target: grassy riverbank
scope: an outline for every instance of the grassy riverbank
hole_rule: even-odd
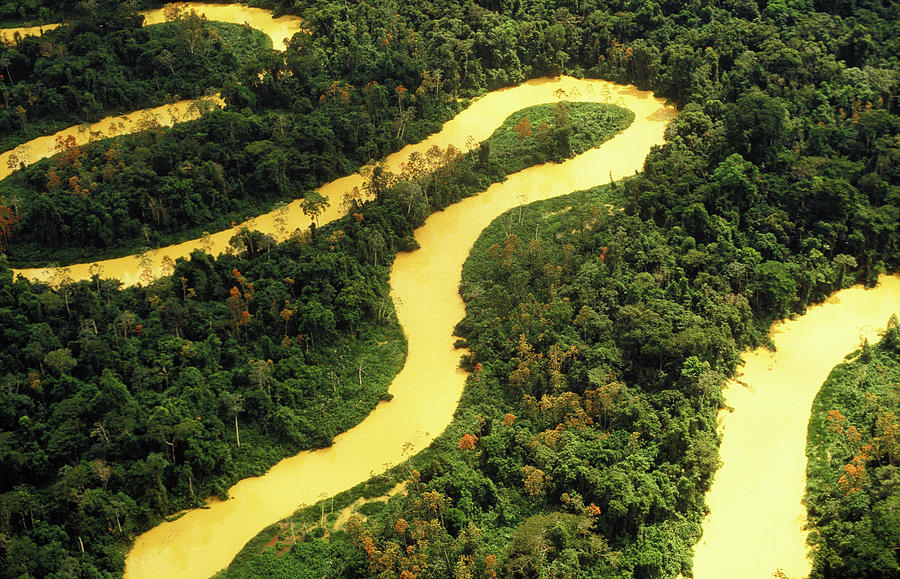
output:
[[[810,576],[817,579],[831,577],[884,578],[898,576],[896,548],[900,541],[900,496],[897,491],[900,480],[900,337],[896,318],[892,319],[880,343],[865,345],[832,371],[813,403],[809,425],[806,505],[809,513],[809,542],[812,548],[813,569]]]

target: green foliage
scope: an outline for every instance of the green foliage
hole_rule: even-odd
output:
[[[805,501],[809,514],[809,542],[812,548],[814,578],[840,576],[867,578],[899,576],[895,550],[900,540],[900,522],[898,518],[900,473],[900,395],[900,333],[894,316],[880,344],[874,345],[864,344],[852,360],[837,367],[832,371],[813,403],[807,443],[807,492]]]
[[[689,569],[690,547],[698,534],[705,491],[718,464],[714,426],[722,376],[732,372],[737,360],[737,343],[751,327],[749,308],[720,305],[715,313],[704,309],[722,299],[700,300],[694,292],[704,275],[685,273],[687,255],[678,250],[679,240],[612,207],[622,201],[607,187],[526,206],[520,222],[513,211],[497,219],[481,236],[464,268],[462,294],[467,303],[467,316],[457,327],[481,368],[477,384],[489,383],[496,404],[478,403],[480,413],[498,422],[507,414],[515,415],[515,437],[498,446],[494,434],[481,434],[481,467],[492,480],[527,497],[544,497],[535,503],[540,512],[563,508],[575,515],[594,517],[580,535],[591,539],[573,550],[581,567],[563,567],[576,574],[653,576],[675,574]],[[508,570],[526,573],[519,548],[506,548]],[[722,333],[718,320],[742,320]],[[534,480],[534,468],[545,474]],[[523,448],[517,452],[511,447],[514,441]],[[546,560],[546,568],[561,564]]]
[[[378,224],[378,217],[361,208],[368,226],[344,227],[340,246],[329,247],[328,239],[290,242],[265,249],[265,260],[251,259],[255,245],[247,245],[239,256],[224,256],[216,261],[199,251],[175,265],[174,274],[142,288],[120,290],[117,282],[95,278],[75,284],[64,281],[58,289],[13,279],[0,256],[0,316],[4,349],[0,362],[2,381],[0,424],[0,468],[4,474],[0,488],[0,531],[6,539],[0,554],[9,564],[3,573],[45,575],[73,564],[87,572],[114,573],[121,570],[122,554],[133,537],[172,512],[201,504],[204,496],[223,493],[239,478],[261,474],[276,461],[299,450],[329,445],[334,436],[361,421],[380,400],[405,359],[405,344],[387,295],[387,268],[359,261],[355,253],[359,239]],[[79,537],[87,553],[75,564],[80,552]]]
[[[386,275],[393,256],[429,212],[475,192],[475,185],[504,177],[495,167],[479,167],[475,152],[464,156],[451,150],[435,153],[443,163],[397,176],[381,170],[374,180],[375,202],[353,204],[353,215],[317,230],[316,234],[277,245],[260,232],[241,231],[230,241],[236,252],[214,260],[200,251],[174,265],[174,273],[143,288],[119,290],[115,283],[96,278],[76,284],[64,281],[58,289],[3,277],[10,290],[0,307],[29,303],[23,329],[9,334],[11,349],[23,352],[7,360],[10,405],[2,429],[10,432],[11,446],[32,444],[42,450],[42,470],[16,451],[0,458],[10,481],[3,492],[25,487],[50,502],[49,486],[94,487],[113,532],[92,531],[91,560],[108,544],[120,545],[165,514],[197,504],[201,497],[223,492],[237,478],[261,473],[279,459],[298,450],[329,445],[334,436],[360,421],[385,394],[386,386],[404,362],[403,344],[387,292]],[[55,528],[70,536],[84,536],[93,511],[74,521],[53,517]],[[609,138],[628,116],[620,115],[588,135],[572,131],[580,139]],[[25,521],[24,506],[10,512],[4,532],[12,532],[12,520],[23,522],[22,537],[31,538],[36,526]],[[426,199],[418,182],[429,183],[431,196],[419,212],[410,211],[418,196]],[[256,141],[245,149],[252,156],[272,151],[272,143]],[[95,400],[115,396],[121,401],[114,411]],[[316,194],[307,194],[311,213],[324,200]],[[189,176],[197,170],[188,164],[177,170]],[[81,159],[81,151],[69,151],[68,159]],[[82,497],[73,497],[74,505],[83,510]],[[593,107],[594,114],[607,112],[607,106]]]
[[[66,14],[70,14],[77,8],[78,0],[4,0],[0,5],[0,22],[3,22],[3,27],[12,27],[19,24],[30,25],[36,20],[43,23],[55,21]]]
[[[304,569],[358,575],[426,568],[431,576],[507,575],[543,566],[557,574],[648,577],[687,574],[703,508],[702,494],[716,465],[714,429],[721,378],[733,370],[739,348],[763,342],[770,318],[801,310],[834,289],[898,267],[898,82],[899,23],[892,3],[828,1],[624,4],[495,1],[308,3],[263,0],[281,10],[301,10],[311,33],[296,35],[284,56],[265,52],[220,82],[231,109],[167,133],[149,132],[121,145],[129,160],[115,189],[128,193],[123,214],[79,199],[41,198],[50,162],[23,173],[33,218],[18,234],[51,236],[20,252],[23,259],[64,244],[61,232],[95,248],[119,239],[104,228],[120,227],[131,243],[144,236],[139,224],[164,220],[188,203],[215,217],[302,193],[436,130],[467,98],[536,76],[567,73],[634,82],[684,106],[670,127],[668,143],[650,152],[643,174],[605,190],[502,217],[476,250],[462,288],[470,309],[460,329],[473,353],[463,363],[474,371],[454,423],[432,449],[394,474],[414,481],[406,498],[395,498],[367,523],[327,537],[319,526],[281,555],[263,552],[264,574],[300,575]],[[132,534],[208,492],[223,492],[235,476],[258,471],[291,448],[326,443],[343,426],[303,422],[302,408],[328,408],[328,371],[340,376],[332,395],[357,379],[351,334],[362,344],[386,323],[384,278],[395,250],[413,247],[412,230],[432,210],[446,206],[506,175],[492,143],[470,154],[437,151],[448,171],[414,170],[405,175],[373,174],[373,204],[310,240],[275,246],[257,233],[240,233],[241,256],[214,261],[198,254],[161,285],[123,292],[100,280],[52,289],[11,279],[0,269],[0,324],[3,395],[0,435],[4,574],[41,576],[74,567],[87,576],[121,570],[122,548]],[[131,84],[115,84],[123,74],[73,76],[69,95],[2,110],[9,132],[29,132],[35,106],[83,115],[140,102],[174,76],[160,50]],[[850,547],[823,547],[830,564],[866,574],[866,564],[890,564],[874,536],[895,527],[891,465],[866,466],[870,484],[883,482],[884,504],[864,490],[817,508],[852,522]],[[119,3],[103,0],[96,11],[58,33],[54,58],[85,71],[84,56],[116,46],[110,72],[139,53],[126,50],[152,38]],[[6,83],[29,82],[43,96],[62,89],[32,63],[55,70],[40,40],[6,49]],[[31,1],[0,4],[0,14],[23,18],[76,14],[74,4]],[[577,124],[558,110],[549,126],[560,129],[543,149],[549,160],[576,147]],[[195,81],[168,91],[187,96],[217,83]],[[466,434],[478,437],[474,450],[462,451],[457,443]],[[88,152],[89,169],[102,167],[104,152]],[[348,396],[329,408],[356,408]],[[606,200],[625,208],[609,212]]]
[[[558,162],[573,155],[577,155],[607,140],[632,123],[635,113],[620,107],[598,103],[561,101],[555,105],[536,105],[513,112],[487,141],[490,160],[508,173],[516,172],[547,159]]]

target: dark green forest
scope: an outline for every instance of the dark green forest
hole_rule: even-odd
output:
[[[0,23],[6,26],[41,24],[60,21],[72,14],[78,9],[78,0],[4,0],[0,5]]]
[[[537,76],[562,73],[597,76],[651,88],[687,109],[673,132],[689,150],[681,163],[717,164],[734,152],[757,170],[750,184],[778,195],[833,199],[847,218],[859,221],[860,238],[852,239],[840,228],[830,233],[829,248],[815,248],[825,256],[866,254],[858,263],[866,272],[877,270],[881,260],[870,238],[889,238],[897,216],[890,212],[892,179],[896,169],[896,76],[897,22],[890,6],[877,3],[848,15],[821,13],[802,6],[733,7],[729,9],[699,5],[689,9],[627,11],[614,4],[575,6],[551,4],[403,3],[377,2],[352,7],[323,1],[299,9],[310,30],[296,35],[284,59],[269,51],[221,82],[223,95],[247,125],[266,128],[266,134],[251,130],[236,134],[227,115],[184,126],[170,147],[179,158],[155,165],[154,171],[185,187],[209,191],[210,170],[187,176],[176,173],[183,162],[220,164],[233,194],[244,197],[266,190],[294,199],[316,185],[349,172],[437,129],[458,107],[457,99]],[[12,232],[8,253],[12,263],[65,262],[84,258],[84,251],[73,253],[58,237],[68,215],[56,213],[48,181],[28,185],[48,196],[20,194],[22,227]],[[133,250],[169,239],[162,234],[140,233],[160,229],[161,216],[176,209],[153,200],[136,215],[129,215],[127,241],[96,230],[67,231],[74,239],[101,249],[115,243]],[[88,192],[92,215],[102,223],[127,201],[90,195],[95,180],[80,184],[80,193]],[[194,143],[212,135],[229,134],[228,148],[198,158]],[[255,142],[256,167],[268,169],[267,180],[240,170],[242,153]],[[123,177],[141,180],[142,162],[122,167]],[[871,199],[873,207],[861,215],[849,209]],[[199,204],[200,213],[217,214],[216,205]],[[154,75],[169,72],[156,58]],[[783,244],[774,230],[768,246]],[[855,39],[870,40],[854,51]],[[46,239],[29,239],[39,231]],[[819,209],[811,202],[812,219]],[[7,205],[14,190],[6,189]]]
[[[55,254],[46,247],[61,247],[60,257],[97,258],[97,247],[123,248],[129,252],[147,245],[160,245],[187,231],[199,238],[201,232],[225,228],[244,217],[256,215],[261,207],[300,197],[324,180],[338,176],[326,163],[328,153],[319,153],[309,159],[307,169],[287,161],[287,144],[302,136],[271,138],[271,127],[280,121],[276,115],[248,117],[233,111],[214,111],[197,121],[164,131],[158,128],[85,147],[63,144],[61,154],[21,170],[0,184],[0,195],[22,199],[23,214],[9,255],[34,255],[38,265],[49,262]],[[537,116],[534,111],[522,111],[498,136],[506,136],[504,141],[484,144],[495,174],[507,174],[549,159],[557,160],[583,151],[608,137],[602,130],[620,128],[589,103],[569,103],[566,122],[577,128],[574,134],[560,134],[549,108]],[[530,115],[528,122],[534,126],[534,147],[521,147],[513,126]],[[427,172],[428,163],[443,163],[446,155],[427,159],[419,172]]]
[[[900,541],[900,468],[900,332],[896,317],[892,317],[881,341],[874,345],[867,343],[853,355],[853,359],[833,370],[813,403],[807,445],[808,464],[806,504],[809,512],[810,542],[813,548],[813,578],[847,577],[874,578],[898,577],[896,548]]]
[[[609,207],[623,203],[621,190],[605,187],[515,209],[498,218],[479,238],[464,268],[461,290],[468,314],[456,329],[472,352],[463,363],[472,373],[454,423],[432,448],[413,460],[414,472],[399,472],[412,480],[409,494],[392,500],[364,524],[354,523],[325,540],[301,530],[298,544],[277,558],[271,549],[257,558],[244,551],[231,576],[311,576],[328,566],[354,576],[401,576],[403,572],[441,576],[512,576],[672,577],[691,568],[691,547],[698,537],[704,509],[703,496],[718,465],[715,428],[722,378],[736,366],[738,347],[753,327],[750,307],[722,303],[732,289],[724,287],[704,300],[691,300],[692,285],[676,278],[683,259],[657,226]],[[659,287],[659,271],[672,273],[671,286]],[[293,528],[309,529],[309,518],[300,516]]]
[[[407,496],[327,539],[310,534],[281,556],[244,554],[253,574],[312,572],[347,575],[668,577],[689,572],[706,489],[717,466],[715,427],[721,380],[735,370],[740,349],[765,343],[769,321],[803,310],[836,289],[897,270],[900,185],[900,29],[895,1],[674,2],[453,0],[442,2],[263,2],[304,17],[309,31],[295,35],[283,57],[268,51],[210,83],[215,65],[199,74],[198,90],[219,84],[228,107],[193,123],[94,145],[76,153],[84,167],[65,167],[66,154],[27,169],[1,186],[29,191],[0,200],[1,240],[13,261],[65,258],[66,238],[102,250],[114,239],[95,224],[127,228],[127,243],[162,242],[164,215],[178,215],[186,192],[201,191],[195,210],[217,216],[221,207],[259,207],[300,194],[436,130],[471,97],[534,77],[562,74],[605,78],[653,90],[682,109],[640,174],[602,190],[567,198],[545,219],[543,206],[527,208],[529,227],[508,236],[499,226],[475,248],[462,289],[469,310],[457,333],[473,353],[462,362],[472,372],[456,421],[431,449],[397,476],[411,480]],[[0,315],[3,417],[0,429],[0,573],[4,576],[100,576],[120,573],[123,551],[135,532],[299,447],[321,445],[370,410],[402,360],[402,343],[385,290],[394,252],[415,248],[412,230],[429,213],[480,190],[509,172],[494,165],[500,151],[485,146],[465,155],[449,151],[435,190],[422,190],[429,176],[373,174],[371,202],[348,201],[349,217],[280,245],[253,231],[238,235],[235,255],[172,264],[173,276],[127,291],[99,278],[54,289],[0,275]],[[113,218],[115,192],[140,191],[142,182],[167,183],[167,202]],[[49,172],[73,176],[83,169],[98,182],[78,203],[50,202]],[[102,12],[114,3],[96,0],[105,25],[139,35],[132,12]],[[74,116],[118,107],[115,91],[71,104]],[[569,154],[570,140],[559,124],[547,155]],[[855,515],[835,503],[824,525],[838,528]],[[17,18],[46,17],[53,4],[34,1]],[[823,546],[830,567],[861,558]],[[104,164],[129,183],[101,188]],[[158,59],[140,82],[167,77]],[[308,424],[327,406],[336,422]],[[115,45],[115,38],[96,34],[95,48]]]

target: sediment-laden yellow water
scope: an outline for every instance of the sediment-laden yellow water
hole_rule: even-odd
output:
[[[464,147],[470,136],[477,142],[486,139],[511,112],[536,104],[566,100],[609,100],[636,111],[633,126],[601,146],[565,163],[537,166],[510,176],[508,180],[431,216],[415,234],[422,249],[398,255],[391,273],[391,294],[410,346],[406,363],[389,388],[393,400],[379,405],[361,424],[336,437],[331,448],[300,453],[277,464],[265,476],[242,480],[229,490],[230,500],[211,504],[211,508],[192,511],[174,522],[162,524],[139,537],[126,562],[126,577],[208,577],[228,564],[245,543],[263,528],[291,514],[298,507],[341,492],[402,461],[424,448],[449,425],[463,389],[465,374],[458,368],[460,352],[453,348],[452,330],[465,312],[458,290],[462,265],[479,233],[499,214],[522,203],[544,199],[608,182],[638,172],[651,146],[663,143],[663,129],[675,111],[647,93],[605,82],[566,79],[540,80],[486,95],[445,125],[440,133],[389,158],[387,165],[396,171],[411,151],[424,151],[433,145]],[[355,175],[324,186],[320,191],[333,201],[326,222],[339,214],[335,197],[362,183],[362,176]],[[278,236],[268,216],[254,220],[256,227]],[[291,208],[291,228],[303,225],[300,214]],[[135,273],[110,267],[106,270],[130,276]]]
[[[192,10],[212,21],[217,21],[238,24],[245,24],[264,33],[271,38],[275,50],[284,51],[287,41],[302,28],[303,20],[295,15],[283,15],[275,19],[270,11],[237,4],[215,4],[200,2],[174,2],[160,8],[139,12],[145,17],[144,26],[166,22],[166,10],[173,6],[186,11]],[[59,22],[29,27],[19,27],[0,29],[0,38],[5,42],[14,42],[17,33],[21,36],[38,36],[60,26]]]
[[[561,99],[612,102],[635,110],[635,124],[603,146],[559,165],[549,164],[528,169],[478,195],[431,216],[415,235],[422,249],[397,256],[391,275],[391,293],[409,342],[408,362],[389,388],[394,400],[382,404],[358,426],[337,437],[331,448],[296,455],[279,463],[264,476],[241,481],[229,491],[231,498],[157,527],[139,537],[127,560],[127,577],[207,577],[228,564],[240,548],[262,528],[292,513],[297,507],[340,492],[396,464],[427,446],[450,423],[466,377],[457,367],[460,353],[452,348],[452,329],[465,312],[457,291],[463,262],[482,229],[501,212],[518,205],[594,186],[638,172],[651,145],[661,144],[663,128],[676,112],[648,93],[602,81],[565,79],[541,80],[487,94],[446,124],[441,132],[386,159],[388,169],[397,172],[410,153],[453,144],[460,149],[487,138],[509,114],[525,107]],[[805,443],[810,404],[829,371],[866,336],[872,341],[891,313],[900,311],[900,277],[882,277],[878,289],[846,289],[799,319],[774,326],[775,354],[761,349],[744,355],[743,375],[726,389],[726,402],[735,412],[721,414],[723,465],[707,498],[710,510],[696,554],[694,572],[699,579],[725,577],[770,577],[777,568],[794,578],[808,575],[802,498],[805,487]],[[218,254],[228,249],[228,240],[242,227],[251,227],[280,239],[311,224],[296,201],[280,209],[204,238],[129,257],[69,266],[67,273],[75,280],[89,278],[95,270],[133,286],[144,275],[161,275],[163,258],[187,257],[195,248]],[[190,100],[68,129],[27,143],[14,151],[19,160],[29,163],[55,153],[56,136],[74,135],[79,143],[138,130],[155,122],[163,126],[197,117],[203,109]],[[212,20],[247,24],[268,34],[279,51],[303,23],[296,16],[273,19],[268,11],[243,6],[179,2]],[[365,182],[359,174],[329,182],[318,190],[330,203],[319,224],[340,218],[342,195]],[[39,34],[52,26],[2,30],[0,36]],[[33,279],[50,279],[54,271],[37,269],[19,272]],[[161,9],[145,12],[145,25],[165,20]],[[8,174],[9,152],[0,157],[0,179]]]
[[[806,511],[801,503],[806,487],[806,440],[812,402],[832,368],[843,361],[845,355],[858,348],[863,340],[877,341],[891,314],[900,314],[900,276],[881,276],[877,288],[867,290],[858,286],[835,293],[826,303],[809,308],[808,313],[796,319],[774,325],[771,334],[777,349],[775,353],[761,348],[743,355],[744,365],[740,374],[725,390],[726,404],[735,410],[721,412],[719,420],[723,435],[720,454],[723,465],[717,474],[707,498],[710,513],[703,525],[703,535],[696,548],[694,575],[697,579],[754,579],[771,577],[778,568],[791,578],[808,577],[811,566],[806,547]]]

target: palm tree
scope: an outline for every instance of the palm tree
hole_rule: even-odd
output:
[[[243,396],[238,393],[229,393],[227,392],[223,394],[223,401],[229,412],[233,415],[236,437],[237,446],[239,449],[241,445],[240,441],[238,419],[238,415],[243,409]]]

